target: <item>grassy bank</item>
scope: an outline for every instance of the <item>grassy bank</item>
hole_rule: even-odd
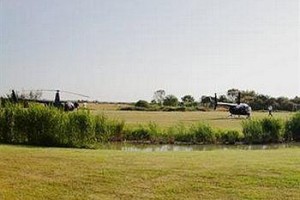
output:
[[[0,145],[0,199],[202,199],[300,199],[300,148],[269,150],[257,150],[253,151],[237,150],[224,150],[189,152],[128,152],[109,150],[94,150],[47,148],[34,148]]]
[[[124,120],[129,127],[135,127],[141,124],[142,125],[148,124],[150,121],[154,122],[163,128],[168,128],[182,122],[185,126],[190,126],[198,122],[202,122],[208,124],[214,128],[241,131],[242,127],[241,123],[246,117],[236,118],[228,118],[228,112],[218,111],[203,112],[199,111],[193,112],[157,112],[135,111],[130,111],[108,110],[98,108],[91,111],[95,115],[99,114],[103,114],[112,119]],[[275,112],[273,117],[285,120],[294,114],[291,112]],[[252,112],[252,118],[261,119],[268,116],[268,112]]]
[[[237,142],[252,143],[274,143],[292,140],[299,141],[300,113],[293,115],[292,120],[285,121],[280,119],[272,118],[254,119],[242,121],[243,131],[220,129],[213,128],[207,123],[200,121],[191,125],[180,123],[167,128],[162,128],[157,124],[152,122],[146,125],[142,125],[133,127],[127,126],[124,121],[112,120],[102,115],[94,115],[85,110],[81,110],[74,112],[64,112],[55,108],[38,105],[32,105],[28,108],[24,108],[19,105],[9,105],[0,109],[0,142],[7,144],[26,144],[39,146],[78,147],[84,147],[93,148],[100,143],[112,141],[127,141],[166,144],[180,143],[197,144],[233,144]]]

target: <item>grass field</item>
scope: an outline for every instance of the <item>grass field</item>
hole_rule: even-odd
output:
[[[194,124],[200,122],[208,123],[210,125],[215,128],[226,129],[231,129],[241,131],[242,127],[240,122],[246,118],[243,117],[228,118],[228,112],[221,111],[197,112],[155,112],[133,111],[121,111],[117,109],[125,105],[122,104],[95,104],[90,106],[91,110],[92,108],[92,113],[99,114],[103,114],[113,119],[123,120],[130,126],[136,126],[140,124],[147,124],[150,122],[154,122],[158,124],[161,128],[167,128],[171,126],[176,124],[181,123],[188,125]],[[290,112],[275,112],[273,116],[276,118],[286,119],[293,114]],[[267,112],[253,112],[252,118],[258,118],[258,119],[269,116]]]
[[[71,149],[26,147],[0,145],[0,199],[300,199],[300,148],[269,150],[225,150],[182,152],[129,152],[110,150],[93,150]]]

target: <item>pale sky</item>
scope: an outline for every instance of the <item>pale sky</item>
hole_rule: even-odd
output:
[[[165,89],[167,94],[173,94],[180,98],[186,94],[192,94],[197,100],[203,95],[212,95],[216,92],[224,93],[231,88],[238,88],[242,90],[254,90],[260,93],[275,96],[300,96],[300,82],[299,39],[300,25],[299,13],[300,9],[299,0],[105,0],[0,0],[0,95],[6,94],[12,89],[56,89],[67,90],[88,95],[100,101],[136,101],[140,99],[151,100],[154,92],[159,89]]]

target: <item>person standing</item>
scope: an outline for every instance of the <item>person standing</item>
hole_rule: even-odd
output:
[[[269,116],[271,116],[272,118],[273,114],[272,116],[273,107],[270,105],[268,108]]]

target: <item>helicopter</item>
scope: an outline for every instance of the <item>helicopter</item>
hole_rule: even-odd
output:
[[[59,90],[37,90],[39,91],[56,92],[54,101],[49,100],[45,100],[33,99],[22,97],[18,97],[18,96],[14,90],[12,90],[11,97],[11,101],[14,103],[24,102],[24,107],[28,107],[28,102],[34,102],[41,103],[48,106],[53,106],[59,108],[63,108],[65,112],[66,111],[72,111],[80,107],[78,102],[65,101],[61,101],[60,96],[60,92],[66,93],[83,97],[88,98],[90,97],[88,96],[72,92]]]
[[[248,119],[251,115],[252,108],[249,105],[245,103],[241,103],[240,101],[241,97],[241,93],[239,92],[238,91],[237,103],[232,103],[218,102],[217,98],[217,94],[215,92],[214,101],[214,110],[216,110],[217,106],[220,106],[229,107],[229,111],[230,115],[228,116],[238,115],[238,116],[242,115],[246,115]]]

